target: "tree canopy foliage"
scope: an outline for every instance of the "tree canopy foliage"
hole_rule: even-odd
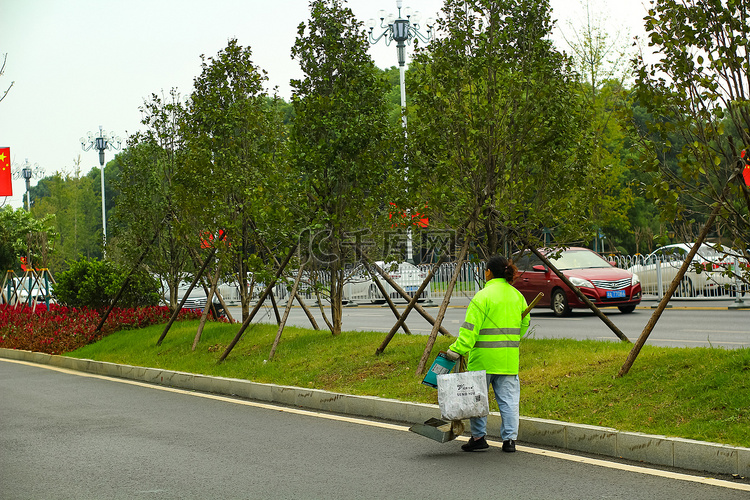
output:
[[[736,253],[747,255],[747,243],[750,239],[750,197],[741,177],[742,165],[740,158],[741,150],[750,148],[750,118],[748,44],[747,34],[750,30],[750,3],[746,0],[655,0],[645,21],[652,53],[639,55],[634,61],[637,72],[635,96],[648,113],[647,127],[639,129],[641,150],[640,164],[653,174],[652,194],[666,219],[689,222],[706,220],[708,213],[718,206],[720,222],[718,230],[728,234]]]
[[[3,270],[11,270],[20,271],[20,263],[19,256],[30,257],[30,264],[39,267],[46,267],[48,257],[51,250],[50,246],[54,238],[54,216],[48,216],[41,218],[36,218],[23,208],[14,209],[10,206],[0,207],[0,265]]]
[[[585,138],[583,107],[569,60],[554,48],[549,37],[552,26],[548,1],[447,0],[443,18],[438,21],[436,39],[416,55],[409,90],[417,110],[410,114],[409,137],[411,189],[423,196],[429,207],[432,220],[453,228],[465,228],[468,237],[479,243],[485,255],[496,253],[500,249],[500,237],[504,228],[511,228],[527,238],[540,235],[544,228],[556,228],[561,238],[568,239],[591,230],[585,209],[593,193],[580,188],[589,172],[590,147]]]
[[[295,116],[291,124],[289,143],[291,167],[299,183],[304,202],[300,217],[308,223],[310,240],[316,242],[310,257],[330,270],[330,293],[334,335],[341,331],[341,293],[346,276],[344,264],[354,256],[353,234],[364,235],[369,241],[375,236],[367,230],[384,226],[387,220],[385,207],[395,191],[391,188],[404,170],[399,160],[399,133],[389,120],[387,97],[389,86],[367,52],[369,45],[361,22],[355,19],[351,10],[338,0],[314,0],[310,5],[311,13],[308,22],[299,25],[297,38],[292,50],[293,57],[298,60],[304,76],[292,81]]]

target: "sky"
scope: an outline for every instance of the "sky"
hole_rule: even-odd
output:
[[[26,162],[45,175],[73,173],[78,162],[82,176],[100,165],[96,149],[84,152],[79,139],[91,132],[98,136],[99,127],[122,138],[124,148],[126,137],[142,129],[140,107],[153,94],[166,94],[175,87],[184,98],[192,92],[193,79],[200,74],[201,55],[214,56],[232,38],[252,49],[254,63],[268,73],[268,92],[275,88],[286,101],[291,97],[290,79],[302,77],[297,61],[290,56],[299,24],[309,17],[308,0],[0,0],[0,62],[7,53],[4,75],[0,76],[0,96],[13,83],[5,99],[0,102],[0,147],[10,147],[12,168],[20,169]],[[588,0],[591,11],[611,35],[626,42],[635,35],[643,38],[643,21],[647,0]],[[554,38],[565,51],[562,35],[584,26],[586,0],[549,0],[557,27]],[[349,0],[347,4],[362,22],[378,17],[380,10],[397,14],[396,0]],[[369,48],[377,67],[386,68],[397,65],[396,43],[386,46],[383,40]],[[403,6],[420,12],[422,19],[438,17],[444,0],[403,0]],[[0,197],[0,205],[23,206],[25,189],[23,178],[13,180],[13,197]],[[105,163],[113,158],[117,151],[106,151]],[[407,47],[407,65],[412,51]]]

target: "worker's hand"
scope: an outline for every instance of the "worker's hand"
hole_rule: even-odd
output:
[[[449,360],[454,361],[458,360],[460,358],[460,354],[457,353],[449,349],[448,349],[446,353],[446,356]]]

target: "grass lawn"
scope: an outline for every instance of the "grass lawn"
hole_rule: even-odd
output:
[[[750,447],[750,349],[669,348],[644,346],[628,376],[615,378],[632,345],[613,342],[527,338],[521,342],[521,415],[610,427],[625,431],[634,431]],[[415,402],[437,403],[437,391],[423,385],[415,372],[426,343],[426,336],[397,334],[383,354],[376,356],[375,351],[386,335],[381,332],[345,332],[335,338],[328,332],[289,327],[285,329],[274,359],[266,361],[278,327],[259,323],[251,326],[226,360],[218,365],[217,360],[240,327],[223,323],[208,323],[196,351],[191,350],[198,321],[184,321],[174,324],[160,347],[155,344],[163,329],[163,325],[118,332],[66,355],[81,358],[333,391],[352,394],[377,396]],[[430,358],[430,364],[438,351],[447,349],[453,339],[439,336]]]

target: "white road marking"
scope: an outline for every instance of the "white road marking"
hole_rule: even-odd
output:
[[[746,334],[744,335],[750,334],[750,331],[747,330],[741,331],[719,330],[680,330],[684,332],[714,334],[718,333],[735,334]]]
[[[142,382],[76,371],[63,368],[17,360],[5,359],[0,358],[3,361],[46,369],[72,375],[121,383],[151,389],[197,397],[235,404],[277,411],[357,424],[386,429],[408,432],[409,426],[368,420],[357,417],[350,417],[323,413],[316,411],[245,400],[229,397],[161,386]],[[612,469],[637,473],[669,479],[679,480],[750,492],[750,484],[736,483],[712,478],[652,469],[646,467],[624,464],[548,450],[526,446],[517,445],[517,451],[590,465],[594,465]],[[502,447],[502,441],[486,440],[491,446]],[[468,441],[467,437],[461,436],[456,439],[462,441]]]

